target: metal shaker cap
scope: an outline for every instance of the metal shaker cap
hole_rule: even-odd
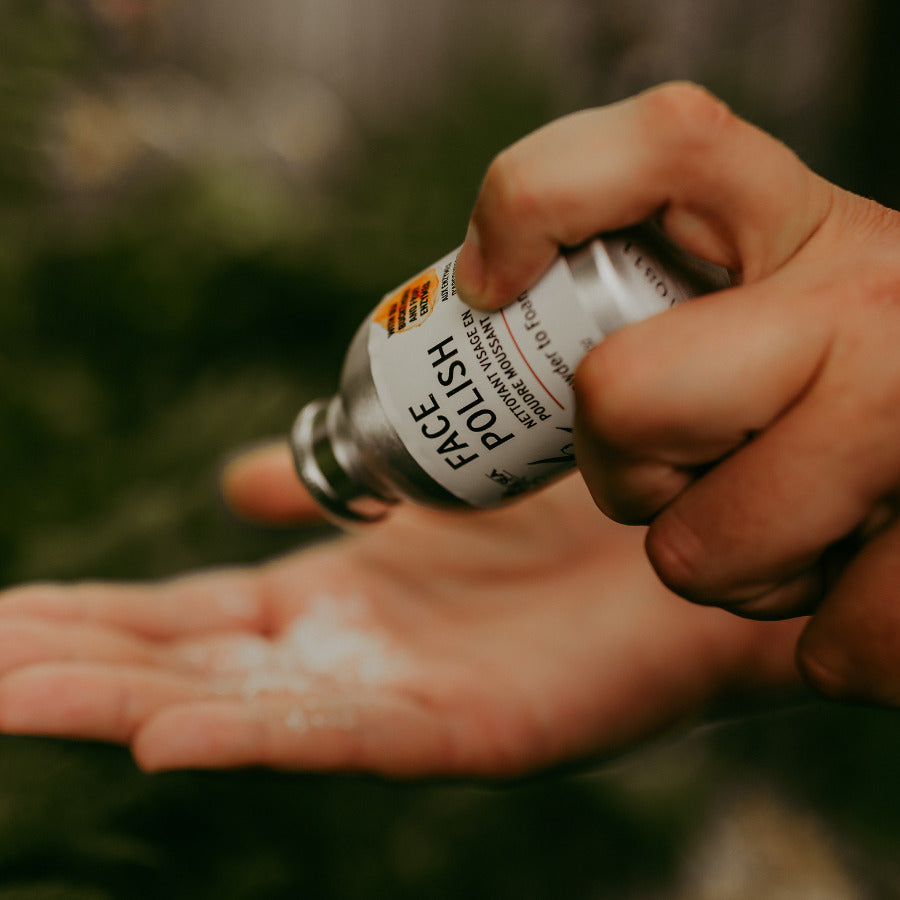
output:
[[[374,494],[370,488],[353,475],[352,461],[347,456],[347,442],[341,439],[339,420],[341,414],[339,395],[328,400],[322,399],[311,401],[302,409],[293,426],[290,441],[296,469],[301,481],[317,503],[341,526],[378,521],[385,515],[392,502]]]

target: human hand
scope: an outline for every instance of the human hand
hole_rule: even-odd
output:
[[[731,114],[723,105],[695,86],[674,83],[613,106],[567,117],[532,134],[500,155],[488,170],[456,268],[457,288],[471,304],[490,309],[510,300],[538,277],[562,246],[655,216],[671,240],[697,256],[731,269],[739,286],[675,308],[612,335],[589,353],[576,374],[576,452],[580,468],[598,505],[617,521],[650,523],[646,553],[666,585],[688,598],[758,618],[814,613],[798,647],[800,668],[818,690],[837,697],[900,705],[900,527],[895,520],[900,461],[900,214],[839,189],[812,173],[783,145]]]
[[[796,686],[793,652],[796,624],[750,622],[678,601],[657,580],[642,555],[641,530],[617,526],[598,514],[576,476],[533,498],[498,512],[444,514],[413,508],[397,509],[385,523],[256,568],[204,572],[154,585],[96,584],[27,586],[0,594],[0,731],[124,742],[145,769],[258,765],[305,770],[366,770],[395,776],[466,775],[505,777],[614,752],[675,723],[696,719],[715,701]],[[224,484],[232,507],[251,519],[284,522],[312,515],[312,503],[296,481],[286,446],[253,453],[230,467]]]

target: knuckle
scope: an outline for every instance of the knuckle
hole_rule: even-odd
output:
[[[704,545],[694,530],[679,516],[670,510],[653,521],[645,541],[645,550],[652,566],[663,583],[672,591],[688,600],[704,604],[714,604],[715,600],[705,584],[704,571],[707,555]]]
[[[635,520],[629,515],[629,511],[622,503],[620,499],[612,495],[608,488],[602,487],[592,487],[591,494],[597,508],[605,517],[616,523],[623,525],[638,525],[643,523]]]
[[[822,244],[817,249],[819,255],[827,260],[828,264],[824,270],[831,283],[840,288],[832,294],[838,312],[850,315],[859,310],[868,316],[873,307],[896,306],[900,300],[900,213],[867,199],[841,191],[835,191],[832,211],[827,228],[823,228]]]
[[[703,87],[688,81],[676,81],[665,84],[644,93],[641,106],[649,127],[663,131],[669,140],[698,146],[703,145],[712,146],[720,139],[721,133],[738,120],[727,105]]]
[[[602,503],[597,503],[598,508],[607,518],[619,524],[629,526],[642,526],[647,524],[652,513],[648,513],[646,509],[641,506],[639,501],[629,496],[623,496],[609,491],[605,496]]]
[[[866,316],[870,316],[872,312],[886,309],[895,310],[900,306],[900,254],[894,259],[880,259],[854,275],[853,282],[855,289],[855,302],[850,305],[851,310],[863,312]]]
[[[843,190],[836,190],[833,196],[833,219],[843,234],[853,234],[867,246],[881,255],[886,251],[888,256],[895,256],[892,252],[896,247],[898,234],[900,230],[900,212],[884,206],[873,200],[859,196]]]
[[[606,477],[598,479],[598,492],[602,494],[602,501],[597,504],[608,517],[621,524],[632,525],[647,525],[683,488],[686,475],[664,465],[635,463],[630,465],[613,467]]]
[[[633,525],[646,524],[646,519],[641,520],[638,516],[631,498],[624,495],[622,488],[616,481],[615,472],[611,472],[609,467],[604,466],[603,461],[594,459],[586,472],[583,466],[582,470],[596,506],[606,517],[620,524]]]
[[[510,220],[519,221],[536,217],[540,210],[540,202],[533,189],[526,165],[523,161],[516,145],[512,145],[499,153],[489,165],[482,183],[476,215],[488,211],[502,221]]]
[[[607,338],[588,353],[576,370],[573,386],[580,427],[584,430],[584,436],[595,442],[611,448],[626,449],[640,442],[642,435],[640,425],[641,372],[636,362],[636,355],[628,352],[624,342],[614,335]]]

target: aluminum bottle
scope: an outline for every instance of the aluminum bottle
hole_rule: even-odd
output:
[[[384,298],[354,336],[345,361],[337,395],[310,402],[300,411],[290,437],[298,475],[311,494],[332,518],[343,524],[377,521],[399,500],[446,508],[491,508],[554,480],[575,465],[572,443],[573,405],[572,380],[577,365],[588,350],[613,331],[702,293],[728,285],[727,274],[681,253],[648,226],[603,236],[562,255],[539,282],[505,308],[492,313],[474,312],[455,295],[456,250]]]

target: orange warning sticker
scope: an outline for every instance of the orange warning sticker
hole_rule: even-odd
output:
[[[433,268],[421,274],[394,293],[385,297],[373,313],[373,320],[385,328],[389,336],[396,333],[401,333],[419,325],[430,315],[436,303],[440,285],[438,275]]]

